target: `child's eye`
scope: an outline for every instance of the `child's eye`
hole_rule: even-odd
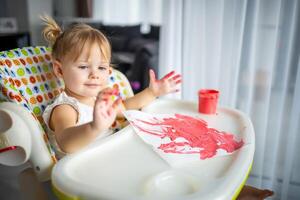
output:
[[[98,68],[100,71],[104,71],[108,70],[108,68],[103,66],[99,66]]]
[[[88,67],[83,65],[81,66],[80,66],[77,68],[83,69],[87,69]]]

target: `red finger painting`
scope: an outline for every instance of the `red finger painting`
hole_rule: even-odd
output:
[[[180,114],[168,115],[153,115],[137,111],[126,111],[125,115],[130,122],[134,129],[138,134],[146,143],[150,144],[155,148],[167,154],[197,154],[199,159],[206,159],[218,155],[218,150],[223,150],[222,155],[228,154],[242,147],[244,143],[243,140],[239,140],[235,139],[234,134],[217,130],[213,128],[209,128],[207,122],[199,118]]]

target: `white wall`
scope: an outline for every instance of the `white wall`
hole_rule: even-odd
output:
[[[38,45],[44,45],[46,44],[42,37],[41,33],[42,29],[42,22],[39,16],[43,14],[47,14],[51,16],[52,16],[53,10],[53,0],[27,0],[28,19],[29,21],[29,28],[31,35],[31,42],[33,46]]]
[[[162,10],[162,0],[93,0],[93,18],[99,20],[103,21],[103,23],[108,24],[113,24],[124,25],[146,23],[157,24],[161,24]]]

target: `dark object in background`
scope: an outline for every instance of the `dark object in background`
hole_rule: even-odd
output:
[[[140,30],[140,25],[128,26],[114,26],[102,25],[100,29],[108,38],[110,41],[112,46],[112,50],[115,51],[129,51],[127,50],[128,48],[127,47],[131,41],[131,40],[135,39],[139,39],[142,38],[142,34]]]
[[[132,69],[127,72],[129,78],[139,83],[140,84],[140,88],[134,88],[134,86],[132,83],[133,91],[138,92],[147,87],[148,87],[149,83],[149,68],[153,69],[156,73],[157,76],[158,70],[158,56],[159,46],[158,41],[153,41],[155,42],[148,43],[142,46],[139,51],[136,52],[135,60],[134,60]]]
[[[129,80],[133,89],[134,93],[136,93],[142,90],[148,86],[149,82],[149,69],[151,68],[157,72],[158,70],[159,28],[159,26],[151,26],[150,32],[146,34],[141,33],[141,25],[127,26],[115,26],[101,25],[100,30],[107,36],[110,41],[112,48],[112,62],[116,68],[125,74]]]
[[[27,32],[22,32],[20,33],[1,33],[0,36],[0,51],[10,50],[10,49],[26,47],[26,46],[30,46],[30,34]]]

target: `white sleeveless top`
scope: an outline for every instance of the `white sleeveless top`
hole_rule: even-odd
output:
[[[43,114],[43,119],[45,123],[47,126],[47,131],[51,145],[52,145],[56,154],[59,159],[66,155],[67,153],[62,151],[58,145],[58,144],[55,137],[54,131],[50,129],[49,124],[50,117],[53,110],[56,106],[64,104],[67,104],[73,107],[78,113],[78,120],[76,124],[76,126],[87,123],[93,120],[93,107],[87,105],[79,102],[77,99],[69,96],[64,92],[62,92],[54,101],[53,103],[47,106]],[[110,129],[100,134],[96,139],[102,138],[112,134],[114,132]]]

